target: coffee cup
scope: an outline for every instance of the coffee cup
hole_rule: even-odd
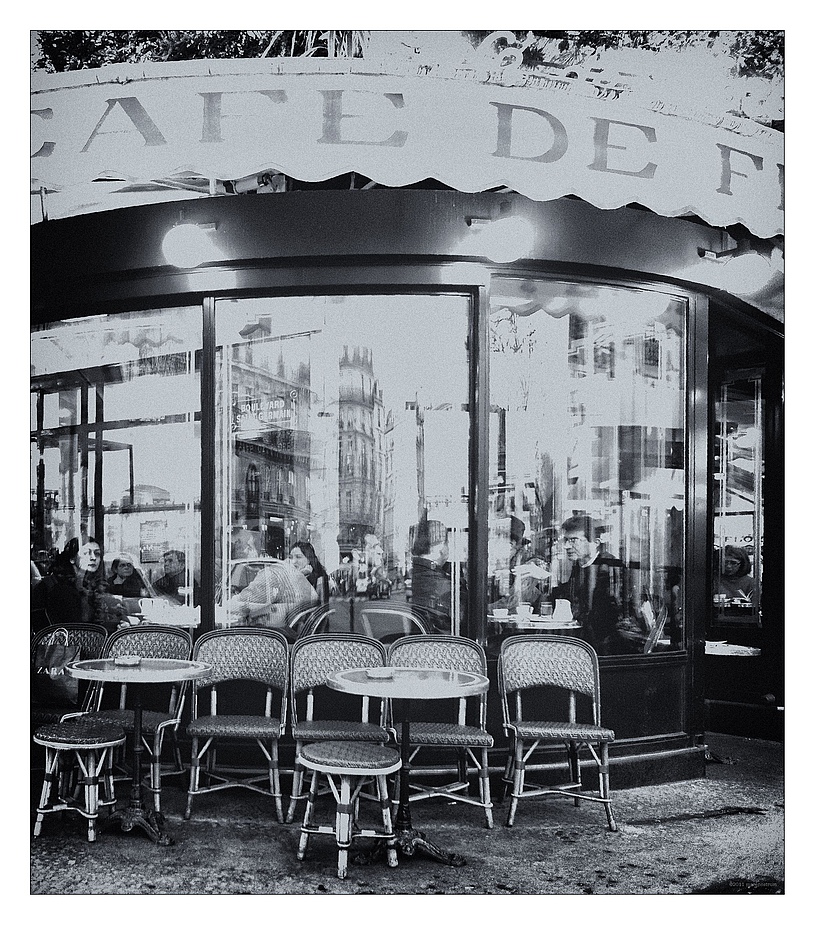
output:
[[[527,603],[519,603],[517,607],[517,614],[519,618],[528,619],[530,616],[531,618],[532,610],[531,604]]]
[[[507,618],[509,613],[508,608],[493,608],[493,616],[500,619],[504,619]]]

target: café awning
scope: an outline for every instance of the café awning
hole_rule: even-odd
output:
[[[465,193],[507,188],[539,202],[573,195],[605,210],[637,203],[664,216],[695,215],[717,228],[741,224],[760,239],[783,234],[784,135],[766,126],[733,116],[722,116],[587,84],[530,75],[502,83],[500,73],[488,79],[368,73],[363,59],[257,59],[125,65],[53,75],[35,75],[32,84],[32,221],[158,201],[274,189],[276,174],[316,183],[352,172],[382,186],[401,187],[431,179]]]

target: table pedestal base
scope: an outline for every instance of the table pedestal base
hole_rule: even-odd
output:
[[[466,863],[466,858],[461,855],[443,850],[433,842],[426,838],[423,832],[411,829],[395,833],[397,855],[404,857],[412,857],[417,853],[423,854],[432,859],[452,867],[463,867]],[[352,856],[351,863],[358,865],[367,865],[378,862],[385,854],[386,849],[384,844],[380,844],[371,849],[361,850]]]
[[[128,806],[127,808],[112,813],[105,823],[104,828],[112,827],[118,823],[122,832],[129,832],[134,829],[139,829],[146,833],[153,842],[161,846],[168,846],[175,844],[173,840],[164,830],[164,817],[162,813],[156,813],[151,810],[145,810],[141,807]]]
[[[466,858],[461,855],[443,850],[434,843],[425,837],[424,833],[411,828],[404,831],[396,831],[396,847],[399,854],[409,857],[413,856],[417,851],[441,863],[454,867],[463,867],[466,863]]]

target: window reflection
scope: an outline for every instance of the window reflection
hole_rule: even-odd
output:
[[[379,601],[408,604],[422,611],[435,628],[461,633],[466,627],[465,590],[469,420],[466,340],[469,300],[459,296],[392,296],[306,297],[219,301],[217,306],[218,458],[223,540],[220,551],[219,621],[236,621],[230,599],[243,593],[234,580],[239,562],[252,559],[271,576],[281,568],[263,560],[287,561],[299,569],[302,557],[292,553],[301,541],[310,544],[328,577],[328,591],[317,595],[331,606],[330,629],[349,630],[355,617]],[[237,620],[279,625],[313,602],[305,592],[283,612],[267,600],[265,612],[240,613]],[[424,578],[425,562],[436,583],[431,593]],[[434,552],[423,540],[432,533]]]
[[[684,302],[660,293],[546,281],[502,279],[495,284],[490,307],[490,424],[489,623],[492,646],[507,632],[568,632],[589,640],[601,654],[639,653],[683,645],[682,596],[684,513]]]
[[[202,335],[200,307],[79,318],[46,326],[32,333],[32,470],[31,475],[32,559],[44,573],[73,539],[83,543],[92,535],[102,548],[102,586],[94,588],[93,619],[115,627],[124,617],[143,615],[140,600],[159,597],[158,587],[173,584],[172,593],[163,596],[169,606],[196,605],[200,564],[200,381],[196,363]],[[168,551],[184,566],[171,575]],[[189,613],[188,621],[199,622],[198,613]]]

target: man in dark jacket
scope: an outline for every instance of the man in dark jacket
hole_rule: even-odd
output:
[[[573,617],[583,625],[583,638],[592,645],[599,654],[610,654],[616,652],[618,645],[617,625],[622,613],[616,589],[621,588],[622,563],[601,550],[598,539],[599,527],[589,515],[577,515],[567,519],[562,525],[562,541],[565,545],[568,559],[573,563],[568,580],[555,588],[554,597],[571,601]]]

